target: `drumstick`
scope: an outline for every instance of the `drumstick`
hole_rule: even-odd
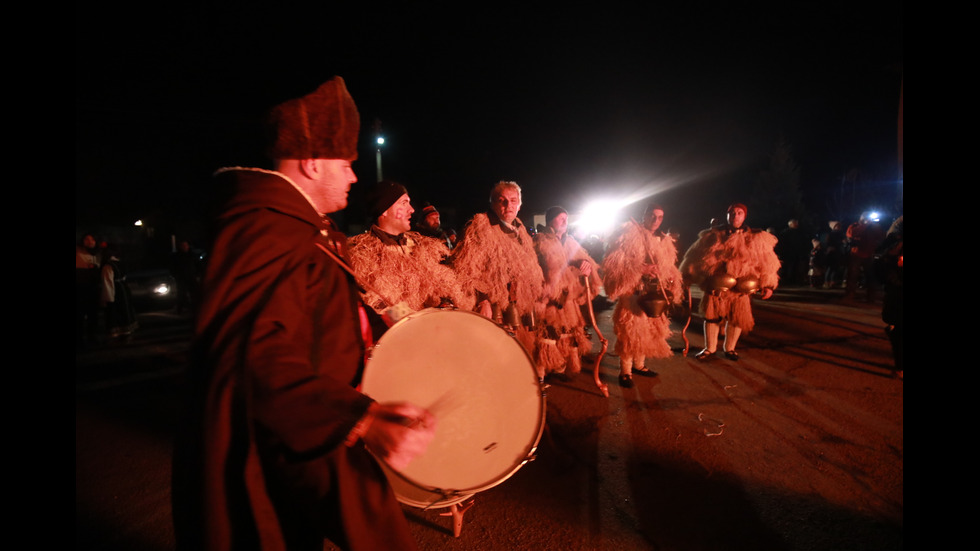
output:
[[[454,393],[451,388],[444,393],[426,408],[429,412],[438,417],[439,415],[447,413],[457,408],[462,405],[462,401],[457,393]]]
[[[462,403],[457,394],[450,389],[444,393],[426,408],[427,411],[438,418],[439,416],[447,413],[459,407]],[[418,417],[402,416],[395,420],[408,428],[413,428],[422,422],[422,418]]]

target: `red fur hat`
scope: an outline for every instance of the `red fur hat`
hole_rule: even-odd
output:
[[[272,141],[268,153],[271,159],[308,159],[317,158],[355,160],[357,156],[357,147],[360,123],[358,110],[341,77],[336,76],[321,85],[313,92],[305,96],[289,100],[273,108],[268,118]]]

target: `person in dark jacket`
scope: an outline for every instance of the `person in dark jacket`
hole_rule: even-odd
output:
[[[360,116],[342,78],[334,77],[309,94],[276,106],[270,116],[274,170],[235,167],[216,172],[219,207],[197,315],[189,414],[178,436],[173,471],[173,509],[177,549],[322,549],[326,538],[340,548],[355,550],[416,548],[403,512],[377,458],[398,472],[425,450],[434,435],[436,419],[424,409],[408,403],[380,404],[358,391],[366,353],[379,326],[375,313],[363,305],[346,259],[346,237],[327,215],[345,209],[350,186],[357,181],[350,164],[355,159]]]

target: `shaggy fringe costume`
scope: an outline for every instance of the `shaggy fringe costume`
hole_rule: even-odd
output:
[[[538,262],[532,239],[522,223],[516,219],[512,225],[513,232],[504,232],[495,215],[492,222],[489,213],[478,213],[467,223],[462,240],[452,251],[452,265],[462,288],[475,290],[474,308],[484,299],[489,300],[496,314],[505,312],[510,304],[514,303],[524,323],[514,329],[518,340],[532,356],[536,356],[535,336],[526,322],[532,314],[535,319],[541,319],[544,314],[542,297],[543,274]],[[544,376],[539,365],[539,376]]]
[[[592,344],[585,332],[586,321],[580,308],[589,300],[579,267],[584,260],[596,264],[575,239],[567,235],[563,243],[553,232],[543,231],[534,236],[534,242],[545,283],[544,290],[547,301],[543,318],[537,328],[538,344],[535,360],[544,373],[579,373],[581,369],[581,357],[591,352]],[[598,292],[600,285],[596,266],[589,280],[592,295]]]
[[[403,301],[413,311],[440,306],[447,298],[458,308],[471,310],[474,304],[473,295],[467,296],[461,288],[453,271],[442,262],[449,257],[450,250],[439,240],[423,236],[413,231],[403,233],[399,240],[401,244],[385,244],[372,230],[348,238],[348,243],[351,262],[358,279],[373,289],[362,292],[363,301],[379,313],[383,313],[390,307]],[[388,300],[395,302],[388,305]]]
[[[747,229],[733,230],[726,225],[701,231],[698,239],[686,252],[680,268],[686,282],[698,284],[704,293],[699,305],[699,311],[706,320],[724,320],[745,332],[751,331],[754,326],[750,295],[731,291],[714,292],[704,288],[705,280],[711,276],[728,273],[736,278],[749,276],[759,278],[759,289],[777,288],[780,262],[774,251],[778,239],[766,231]]]
[[[656,265],[660,273],[659,282],[675,304],[679,304],[683,295],[681,272],[676,268],[677,254],[675,239],[668,234],[650,232],[635,222],[627,222],[613,235],[602,265],[604,273],[603,283],[607,297],[616,302],[613,315],[614,329],[617,339],[614,350],[620,357],[622,374],[630,374],[633,366],[643,369],[646,358],[665,358],[673,355],[667,340],[671,335],[670,321],[666,313],[654,318],[650,317],[641,309],[638,300],[647,285],[639,267],[644,263]]]

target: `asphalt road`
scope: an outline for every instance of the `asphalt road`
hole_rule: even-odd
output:
[[[740,341],[741,361],[697,362],[692,356],[703,344],[697,316],[687,331],[691,353],[684,357],[680,323],[672,340],[679,353],[652,366],[661,376],[637,379],[633,390],[618,387],[609,308],[598,312],[600,330],[610,345],[598,369],[610,395],[606,398],[595,385],[589,366],[569,382],[552,382],[547,392],[542,434],[533,460],[468,501],[459,536],[455,538],[448,507],[426,510],[409,504],[403,507],[422,550],[753,550],[794,551],[901,550],[903,546],[903,381],[892,378],[890,352],[875,303],[841,304],[838,290],[779,289],[773,300],[756,302],[757,327]],[[169,505],[169,465],[177,398],[181,391],[190,323],[169,313],[141,314],[142,327],[131,343],[76,354],[76,548],[162,550],[174,548]]]

